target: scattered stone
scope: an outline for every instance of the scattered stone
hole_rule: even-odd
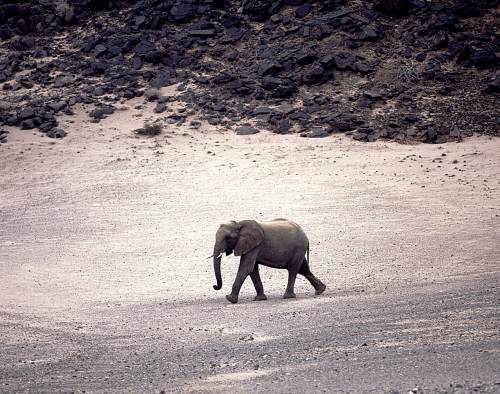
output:
[[[166,111],[167,107],[164,103],[158,103],[154,109],[154,112],[157,113],[162,113]]]
[[[314,138],[323,138],[329,136],[331,131],[331,127],[325,126],[314,126],[310,131],[301,133],[300,135],[301,137]]]
[[[66,103],[63,101],[58,101],[60,102],[49,103],[48,106],[50,108],[57,112],[60,111],[66,107]]]
[[[159,135],[162,131],[162,127],[160,124],[156,123],[152,124],[148,123],[145,123],[143,127],[138,129],[133,130],[134,133],[138,135],[147,136],[154,136]]]
[[[75,82],[75,78],[73,76],[69,75],[60,74],[55,78],[54,85],[56,87],[64,87]]]
[[[325,71],[321,65],[317,63],[315,63],[307,68],[304,72],[302,76],[302,79],[305,84],[310,85],[322,83],[327,77]]]
[[[47,132],[47,136],[51,138],[63,138],[67,134],[63,129],[59,128],[53,128]]]
[[[363,92],[363,96],[371,100],[376,101],[380,100],[382,99],[382,95],[376,92],[367,90]]]
[[[313,8],[311,4],[309,2],[298,7],[295,11],[295,13],[298,18],[302,18],[306,16],[311,12]]]
[[[18,115],[19,119],[23,120],[31,118],[35,116],[35,114],[33,110],[29,108],[24,108],[24,109],[20,111]]]
[[[273,61],[266,61],[259,65],[258,70],[258,74],[262,76],[270,75],[274,75],[273,76],[277,74],[281,71],[283,67],[280,63]]]
[[[236,134],[239,135],[250,135],[254,134],[259,133],[259,130],[253,127],[244,125],[242,126],[241,126],[236,129]]]

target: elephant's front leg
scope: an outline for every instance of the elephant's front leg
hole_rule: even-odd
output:
[[[230,294],[226,295],[226,299],[232,303],[237,303],[240,290],[246,278],[253,272],[255,267],[258,250],[254,250],[246,254],[241,257],[240,262],[239,268],[234,282],[232,287],[232,291]]]

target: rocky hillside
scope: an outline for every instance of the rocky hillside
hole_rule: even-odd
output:
[[[164,113],[166,120],[173,123],[191,121],[194,128],[203,120],[245,133],[266,129],[279,133],[298,132],[307,137],[321,137],[344,132],[361,141],[373,141],[380,138],[404,141],[442,142],[477,133],[500,135],[498,101],[500,89],[499,52],[499,0],[380,0],[376,1],[352,0],[303,1],[299,0],[165,0],[113,1],[82,0],[34,1],[0,0],[0,142],[8,141],[2,125],[39,130],[51,137],[64,137],[65,131],[58,127],[57,117],[62,113],[71,114],[73,105],[84,104],[94,122],[114,112],[116,104],[134,97],[144,96],[145,100],[157,101],[155,112]],[[169,109],[169,97],[162,97],[158,88],[178,84],[179,98],[186,105],[179,110]]]

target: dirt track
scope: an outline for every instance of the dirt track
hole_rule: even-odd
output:
[[[409,146],[379,142],[367,145],[336,136],[318,140],[264,133],[246,137],[206,128],[200,131],[171,127],[160,138],[136,139],[129,131],[143,123],[133,109],[112,116],[98,125],[86,123],[65,124],[71,135],[57,142],[26,132],[12,131],[8,144],[0,146],[0,278],[0,392],[46,391],[229,392],[406,392],[417,387],[428,392],[467,392],[476,387],[480,392],[500,392],[499,280],[500,276],[500,140],[477,136],[459,144]],[[215,292],[210,256],[215,229],[229,219],[269,219],[286,216],[302,225],[311,240],[311,268],[329,287],[320,298],[303,278],[296,281],[297,300],[281,300],[286,282],[286,272],[263,268],[261,274],[268,301],[255,304],[250,280],[243,287],[239,305],[229,305],[225,299],[237,268],[235,257],[223,258],[223,291]]]

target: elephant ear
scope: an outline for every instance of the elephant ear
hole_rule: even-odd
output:
[[[260,225],[256,221],[250,220],[239,222],[241,226],[237,243],[234,250],[234,256],[241,256],[247,253],[258,246],[263,242],[264,238],[264,233]]]

